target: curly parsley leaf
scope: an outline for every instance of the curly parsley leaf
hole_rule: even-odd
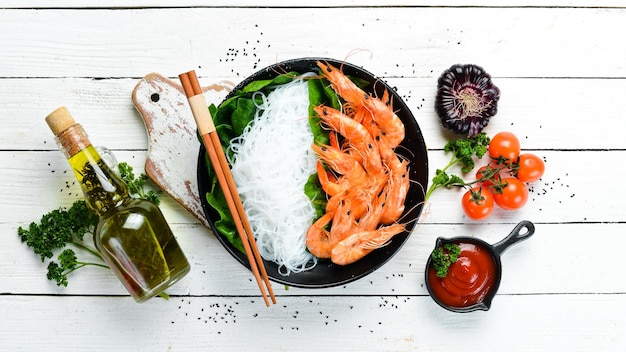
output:
[[[472,137],[449,141],[444,147],[445,153],[453,153],[450,161],[443,169],[437,169],[430,186],[425,195],[427,201],[434,191],[440,188],[463,187],[468,185],[461,177],[453,174],[448,174],[446,170],[455,165],[460,165],[462,173],[469,173],[475,166],[475,159],[481,159],[487,153],[490,139],[484,132],[482,132]]]
[[[40,256],[42,262],[53,257],[56,250],[64,249],[55,260],[49,260],[47,278],[55,282],[60,286],[68,286],[67,275],[78,268],[88,265],[98,266],[108,268],[104,263],[102,257],[94,248],[83,241],[85,234],[93,234],[99,218],[88,209],[84,200],[78,200],[68,209],[60,208],[43,215],[39,223],[32,222],[27,229],[18,227],[18,235],[22,242],[32,249],[34,253]],[[99,262],[79,262],[73,249],[65,247],[69,245],[85,250],[97,258]]]
[[[490,139],[483,131],[481,133],[469,138],[453,140],[448,142],[444,147],[444,151],[453,153],[452,159],[448,167],[458,163],[461,164],[461,170],[464,174],[470,171],[475,167],[474,157],[480,159],[487,153]]]
[[[436,271],[438,277],[442,278],[446,276],[448,272],[449,266],[456,262],[460,253],[460,246],[456,244],[452,243],[447,243],[442,246],[435,248],[431,254],[433,266]]]
[[[149,179],[146,174],[142,174],[137,177],[135,177],[132,167],[125,162],[118,163],[118,169],[122,180],[126,183],[130,193],[136,196],[150,201],[159,206],[160,201],[159,197],[163,190],[146,190],[146,184]]]
[[[62,248],[71,243],[82,247],[85,243],[82,243],[83,238],[86,233],[93,233],[98,221],[98,217],[87,209],[85,202],[83,200],[79,200],[74,203],[70,209],[60,208],[43,215],[39,223],[32,222],[27,229],[20,226],[18,229],[18,236],[28,247],[32,248],[34,253],[40,256],[42,262],[47,258],[52,258],[54,250]]]

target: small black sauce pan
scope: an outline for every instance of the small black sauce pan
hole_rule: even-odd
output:
[[[432,264],[432,259],[430,254],[426,264],[425,279],[428,291],[433,300],[442,307],[448,310],[461,313],[479,310],[489,310],[492,301],[499,287],[502,273],[501,256],[503,252],[511,246],[528,238],[534,234],[535,230],[534,224],[528,220],[523,220],[515,226],[509,235],[500,241],[492,245],[480,239],[473,237],[469,237],[437,238],[435,248],[442,246],[448,243],[467,243],[472,244],[484,249],[491,254],[495,268],[495,274],[493,284],[481,302],[465,307],[456,307],[448,305],[443,302],[436,296],[431,287],[428,278],[428,270]]]

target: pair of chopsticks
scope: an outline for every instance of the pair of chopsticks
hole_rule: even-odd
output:
[[[266,291],[266,287],[272,302],[276,305],[276,300],[250,226],[226,158],[224,153],[204,96],[195,72],[193,70],[186,73],[180,74],[179,77],[186,95],[204,145],[209,155],[210,161],[217,175],[219,184],[224,194],[229,208],[233,216],[237,231],[242,241],[251,268],[266,304],[269,308],[270,304]]]

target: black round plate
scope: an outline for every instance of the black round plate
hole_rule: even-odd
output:
[[[407,224],[407,231],[395,236],[388,245],[374,251],[355,263],[347,266],[336,265],[329,261],[322,260],[311,270],[286,276],[279,274],[277,263],[265,261],[266,269],[270,280],[285,285],[304,288],[320,288],[337,286],[357,280],[376,270],[389,260],[404,244],[417,221],[421,212],[428,180],[428,166],[427,151],[421,131],[410,110],[396,92],[384,82],[370,73],[354,65],[328,58],[300,58],[281,62],[265,68],[255,73],[236,86],[233,91],[240,90],[252,81],[264,79],[270,79],[279,73],[293,71],[302,73],[319,71],[316,62],[320,60],[341,68],[346,75],[366,80],[370,83],[366,90],[380,97],[386,89],[392,94],[394,109],[404,124],[406,135],[403,143],[395,151],[409,160],[411,183],[405,203],[405,213],[402,217],[402,222]],[[219,219],[217,212],[208,205],[205,195],[209,187],[206,172],[205,150],[202,145],[199,152],[197,173],[200,197],[203,209],[213,231],[226,250],[245,266],[250,268],[246,255],[235,248],[213,227],[213,222]],[[231,92],[225,99],[232,97]]]

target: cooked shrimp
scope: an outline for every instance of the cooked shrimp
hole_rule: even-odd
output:
[[[370,98],[369,94],[364,91],[346,76],[343,73],[340,69],[336,68],[330,64],[318,61],[317,64],[325,78],[327,78],[330,83],[333,90],[351,106],[355,108],[361,108],[364,101]]]
[[[338,208],[334,216],[332,221],[332,225],[330,230],[330,234],[333,239],[338,242],[344,238],[348,235],[355,224],[355,213],[352,208],[352,201],[349,197],[339,204]]]
[[[338,184],[336,178],[332,177],[320,161],[317,161],[316,167],[318,178],[322,188],[327,195],[333,196],[343,191],[345,189],[340,185]]]
[[[327,212],[310,226],[306,234],[306,246],[310,253],[319,258],[330,258],[332,249],[336,244],[338,242],[333,240],[329,231],[325,228],[331,221],[334,215],[333,213],[329,213]]]
[[[348,144],[348,148],[344,148],[344,146],[340,145],[337,131],[330,131],[329,134],[329,145],[334,148],[343,152],[347,153],[351,156],[358,162],[362,165],[363,163],[363,157],[360,153],[356,152],[354,148],[350,148]]]
[[[345,183],[340,181],[344,189],[341,193],[331,197],[327,202],[326,211],[336,211],[340,203],[350,199],[352,212],[355,219],[359,219],[372,212],[373,204],[378,204],[376,200],[384,187],[388,184],[389,175],[385,173],[382,173],[378,175],[367,174],[367,182],[354,185],[347,182]]]
[[[385,91],[382,99],[373,97],[365,102],[366,109],[371,112],[373,120],[380,131],[380,137],[386,141],[394,148],[398,146],[403,140],[405,136],[405,128],[403,123],[401,120],[393,110],[391,99],[387,91]]]
[[[369,142],[373,144],[372,137],[362,124],[357,122],[348,116],[337,110],[331,107],[323,105],[314,106],[314,109],[322,121],[334,131],[336,131],[344,137],[350,145],[358,145]]]
[[[400,224],[394,224],[374,230],[357,232],[340,241],[337,245],[332,248],[330,257],[333,263],[340,265],[347,265],[357,261],[374,250],[387,244],[393,236],[405,231],[405,226]]]
[[[342,189],[353,186],[363,186],[367,181],[367,174],[359,162],[354,159],[350,154],[344,153],[337,149],[327,145],[312,145],[312,149],[319,158],[334,171],[344,176],[335,183]],[[329,180],[325,187],[331,188],[330,179]],[[320,179],[320,183],[327,181]],[[326,177],[322,173],[322,178]]]
[[[408,163],[405,159],[401,161],[398,157],[394,158],[389,166],[389,172],[390,174],[388,187],[385,190],[385,208],[381,217],[381,223],[386,224],[390,224],[400,218],[405,208],[404,204],[407,193],[410,186]]]
[[[368,192],[357,187],[349,188],[336,195],[332,196],[327,202],[325,212],[336,213],[342,203],[343,203],[349,200],[352,214],[355,220],[361,218],[369,209],[371,201]]]
[[[404,140],[404,124],[394,112],[389,91],[384,91],[381,98],[366,93],[344,75],[342,71],[326,63],[317,62],[323,74],[344,103],[341,111],[324,105],[313,107],[322,123],[330,131],[328,145],[313,145],[312,149],[320,160],[317,165],[318,177],[323,189],[329,197],[326,206],[326,214],[314,223],[307,233],[307,246],[312,254],[320,258],[329,258],[338,265],[347,265],[360,259],[375,249],[387,244],[392,237],[406,230],[405,226],[395,223],[404,211],[404,203],[410,183],[407,162],[399,158],[394,149]]]
[[[382,215],[385,208],[385,196],[383,195],[375,197],[369,210],[359,220],[357,225],[355,228],[356,232],[364,231],[368,231],[375,230],[379,226]]]
[[[355,160],[352,156],[348,154],[343,152],[337,148],[329,145],[321,144],[313,144],[311,147],[314,152],[318,157],[321,160],[334,171],[340,174],[345,174],[349,173],[351,169],[354,165]]]
[[[385,132],[381,130],[379,126],[374,122],[366,126],[366,128],[374,138],[377,146],[378,146],[379,154],[383,163],[388,163],[392,158],[396,157],[395,147],[385,136]]]
[[[393,106],[391,96],[387,90],[384,91],[382,98],[372,96],[360,88],[346,76],[345,76],[341,70],[327,63],[318,62],[317,63],[321,70],[323,75],[328,79],[332,87],[347,103],[346,109],[355,120],[361,123],[366,124],[367,119],[372,118],[380,127],[383,132],[384,138],[389,140],[395,149],[404,138],[404,126],[402,122],[393,110]]]
[[[378,148],[372,136],[363,125],[337,110],[326,106],[316,106],[314,109],[326,125],[343,136],[346,140],[349,146],[353,147],[361,156],[363,160],[363,165],[368,172],[380,172],[382,165]]]
[[[329,145],[337,149],[341,149],[341,147],[339,143],[339,140],[338,135],[336,131],[330,131],[329,134]]]

